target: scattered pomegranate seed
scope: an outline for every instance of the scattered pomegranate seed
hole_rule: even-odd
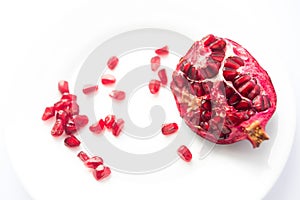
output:
[[[151,93],[154,94],[158,93],[160,89],[161,83],[160,81],[156,80],[152,80],[150,81],[148,86]]]
[[[113,75],[107,74],[105,75],[103,75],[101,79],[102,84],[105,85],[110,85],[115,83],[116,81],[115,77]]]
[[[99,166],[95,169],[93,170],[93,174],[96,180],[98,180],[98,181],[103,179],[107,177],[111,174],[111,172],[110,168],[106,166],[101,165]]]
[[[103,129],[105,128],[105,121],[102,119],[99,120],[99,124],[102,130]]]
[[[155,53],[160,56],[165,56],[169,54],[169,49],[167,45],[163,47],[155,50]]]
[[[57,137],[62,135],[64,131],[64,126],[62,120],[58,119],[57,119],[51,131],[51,135]]]
[[[58,82],[58,90],[62,93],[60,94],[69,93],[69,88],[68,83],[69,82],[62,80]]]
[[[85,115],[77,115],[74,117],[74,121],[76,125],[77,126],[81,128],[88,124],[89,120],[87,116]]]
[[[86,86],[82,89],[83,93],[87,95],[91,93],[97,92],[98,90],[98,86],[96,85],[90,85]]]
[[[106,116],[104,122],[105,120],[105,125],[107,129],[111,129],[113,124],[114,124],[115,120],[115,115],[108,115]]]
[[[153,58],[152,56],[150,63],[151,61],[151,67],[152,71],[156,71],[160,66],[160,60],[161,60],[159,56],[154,56]]]
[[[69,135],[71,134],[75,134],[73,133],[77,132],[77,128],[75,123],[73,119],[69,119],[67,123],[65,125],[65,133]]]
[[[123,119],[118,119],[112,126],[112,134],[117,137],[118,136],[119,136],[124,126],[125,122]]]
[[[166,85],[168,81],[167,74],[166,75],[166,70],[164,69],[162,69],[158,71],[158,75],[162,84],[162,85]]]
[[[78,115],[79,113],[79,106],[76,102],[72,102],[74,103],[71,103],[71,105],[69,109],[70,114],[74,115]]]
[[[84,162],[84,163],[86,167],[96,169],[98,166],[103,164],[103,159],[101,157],[97,156],[94,156],[90,158]]]
[[[127,94],[123,91],[117,90],[112,90],[110,94],[109,95],[110,97],[116,100],[120,101],[125,99],[126,95]]]
[[[78,147],[79,146],[81,142],[73,135],[69,135],[71,136],[66,137],[64,141],[64,144],[68,147],[72,147],[70,148],[74,147]]]
[[[107,60],[107,65],[109,69],[114,70],[115,68],[118,64],[119,60],[116,56],[111,56],[113,57],[109,58],[108,62]]]
[[[175,133],[178,129],[178,125],[175,123],[169,123],[167,124],[163,124],[161,131],[162,131],[162,134],[167,135],[169,135]]]
[[[84,162],[88,160],[89,158],[89,157],[85,152],[81,151],[77,154],[78,159],[79,157],[80,159],[80,160]]]
[[[89,128],[90,131],[97,134],[101,133],[103,131],[103,127],[102,129],[99,123],[100,122],[95,122],[97,123],[92,124]]]
[[[42,120],[46,121],[47,120],[51,118],[55,115],[55,111],[54,107],[46,107],[42,117]]]
[[[183,145],[179,147],[177,151],[177,152],[181,159],[182,159],[187,162],[190,162],[192,158],[192,155],[189,149],[184,145]]]

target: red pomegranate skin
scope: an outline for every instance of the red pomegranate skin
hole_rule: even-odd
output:
[[[211,34],[198,41],[196,41],[188,51],[180,60],[172,76],[171,89],[175,99],[180,115],[191,129],[193,131],[202,137],[212,142],[219,144],[229,144],[244,140],[249,140],[254,148],[259,147],[262,142],[269,139],[268,135],[265,131],[265,126],[275,112],[277,99],[275,90],[268,74],[259,64],[256,60],[247,50],[237,43],[229,39],[217,37]]]

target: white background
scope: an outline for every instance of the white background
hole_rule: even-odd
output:
[[[204,34],[213,33],[217,35],[231,38],[242,44],[260,61],[267,63],[274,61],[282,63],[282,70],[288,71],[295,90],[295,97],[299,103],[300,97],[299,93],[300,87],[298,82],[299,76],[299,65],[300,5],[299,1],[294,0],[274,1],[261,1],[257,0],[247,1],[215,1],[158,1],[154,0],[148,1],[80,1],[76,0],[70,1],[35,1],[31,0],[25,1],[0,1],[0,84],[2,94],[0,116],[1,121],[0,150],[0,198],[10,200],[31,200],[30,196],[26,193],[15,174],[9,161],[4,142],[3,129],[7,121],[6,112],[12,112],[18,115],[18,111],[9,102],[8,90],[14,90],[26,95],[26,91],[18,91],[18,84],[23,84],[14,79],[14,74],[21,73],[33,79],[35,73],[51,73],[51,65],[58,64],[65,70],[64,66],[77,66],[82,63],[90,51],[106,39],[121,32],[138,28],[150,27],[170,29],[186,35],[196,40],[201,38]],[[294,143],[288,163],[279,179],[265,199],[270,200],[288,199],[295,200],[300,198],[300,193],[298,187],[300,183],[300,138],[298,134],[300,128],[298,125]],[[30,71],[30,65],[37,65],[41,65],[41,72]],[[56,63],[55,60],[64,60],[65,57],[65,63]],[[273,60],[265,61],[264,56]],[[36,55],[38,59],[34,60],[32,55]],[[299,105],[296,113],[300,113]],[[20,103],[22,100],[22,95],[20,95]]]

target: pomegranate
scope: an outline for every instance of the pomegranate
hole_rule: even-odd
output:
[[[244,140],[249,140],[252,144],[254,148],[259,147],[262,142],[270,138],[265,131],[265,126],[275,111],[277,98],[275,91],[268,73],[262,68],[251,54],[247,50],[237,43],[231,40],[214,36],[215,35],[209,35],[201,40],[194,43],[185,56],[181,58],[172,76],[171,88],[179,111],[181,116],[189,127],[200,136],[218,144],[229,144]]]

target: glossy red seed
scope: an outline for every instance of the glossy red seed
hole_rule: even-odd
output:
[[[169,135],[175,133],[178,129],[178,125],[175,123],[170,123],[166,124],[163,124],[162,128],[161,130],[163,135]]]
[[[125,122],[123,119],[118,119],[112,126],[112,134],[117,137],[118,136],[119,136],[124,126]]]
[[[151,69],[152,71],[156,71],[160,66],[160,62],[161,60],[159,56],[154,56],[153,58],[152,56],[150,63],[151,61]]]
[[[58,90],[62,93],[60,94],[69,93],[69,88],[68,83],[69,82],[62,80],[58,82]]]
[[[88,124],[89,120],[87,116],[85,115],[77,115],[74,117],[74,121],[76,125],[77,126],[81,128]]]
[[[55,111],[54,107],[46,107],[42,117],[42,121],[43,119],[44,121],[49,119],[53,117],[55,115]]]
[[[165,56],[169,54],[169,49],[167,45],[163,47],[155,50],[155,53],[160,56]]]
[[[64,131],[64,126],[62,120],[58,119],[58,121],[57,119],[51,131],[51,135],[55,137],[58,137],[62,135]]]
[[[106,128],[111,129],[113,124],[114,124],[115,120],[115,115],[108,115],[104,118],[106,119],[104,120]]]
[[[61,100],[57,102],[56,102],[53,106],[56,111],[63,110],[70,106],[71,104],[71,102],[67,100]]]
[[[109,95],[110,97],[116,100],[121,101],[125,99],[126,97],[126,93],[124,91],[118,90],[112,90],[110,94]]]
[[[92,124],[89,128],[90,131],[97,134],[101,133],[103,131],[103,127],[102,129],[99,123],[100,122],[95,122],[97,123]]]
[[[65,133],[69,135],[71,134],[75,134],[73,133],[77,132],[77,128],[75,123],[73,119],[69,119],[65,125]]]
[[[74,148],[72,147],[77,147],[79,146],[81,142],[73,135],[69,135],[71,136],[66,137],[64,141],[64,143],[67,147]]]
[[[111,56],[113,57],[109,58],[108,62],[107,60],[107,65],[109,69],[114,70],[115,68],[118,64],[119,60],[116,56]]]
[[[103,85],[111,85],[115,83],[116,81],[115,77],[114,76],[109,74],[106,74],[101,77],[101,81]]]
[[[99,166],[95,169],[93,170],[93,174],[95,178],[97,181],[102,180],[107,177],[111,174],[111,171],[109,167],[105,166],[101,166],[103,165]]]
[[[80,159],[80,160],[84,162],[88,160],[89,158],[89,157],[85,152],[81,151],[77,154],[78,159],[79,157]]]
[[[161,83],[160,81],[156,80],[152,80],[150,81],[148,86],[151,93],[154,94],[158,93],[160,89]]]
[[[179,147],[177,151],[177,152],[181,159],[182,159],[187,162],[190,162],[192,158],[192,155],[189,149],[184,145],[183,145]]]
[[[100,119],[99,122],[98,122],[102,130],[103,129],[105,128],[105,121],[102,119]]]
[[[58,119],[62,120],[63,124],[65,124],[67,122],[68,118],[69,117],[67,112],[63,110],[59,110],[56,114],[56,119]]]
[[[79,113],[79,106],[76,102],[72,102],[70,106],[69,111],[71,115],[78,115]]]
[[[98,91],[98,86],[96,85],[89,85],[85,86],[82,90],[83,93],[87,95]]]
[[[65,93],[64,93],[61,98],[61,101],[76,101],[77,100],[77,96],[73,94]]]
[[[101,157],[97,156],[94,156],[90,158],[84,162],[85,166],[89,168],[96,169],[98,166],[103,164],[103,159]]]
[[[166,70],[164,69],[162,69],[158,71],[158,75],[162,84],[162,85],[166,85],[168,81],[167,74],[166,75]]]

